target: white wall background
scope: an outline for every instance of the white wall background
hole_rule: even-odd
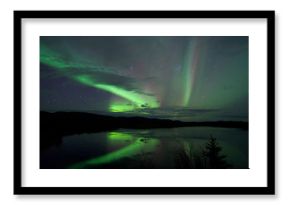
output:
[[[52,0],[43,1],[31,0],[14,0],[6,1],[2,0],[0,4],[0,57],[1,61],[0,68],[0,135],[1,139],[0,154],[1,169],[0,176],[0,203],[5,205],[18,204],[40,205],[45,204],[64,205],[85,204],[125,204],[127,205],[134,204],[220,204],[224,205],[231,204],[261,204],[265,205],[270,204],[289,204],[290,200],[289,188],[290,182],[290,162],[289,158],[290,154],[290,138],[288,129],[290,122],[287,117],[290,113],[290,91],[290,65],[288,48],[290,45],[290,13],[289,11],[290,5],[287,5],[287,1],[280,1],[266,0],[262,1],[244,0],[235,1],[229,0],[202,0],[198,1],[190,0],[180,0],[176,1],[166,0],[146,0],[142,1],[130,0],[108,0],[104,1],[72,0],[68,1]],[[276,10],[276,122],[276,196],[14,196],[13,193],[13,10]]]

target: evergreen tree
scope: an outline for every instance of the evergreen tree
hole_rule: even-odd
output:
[[[221,155],[222,148],[219,146],[216,140],[216,138],[213,138],[211,135],[210,138],[203,151],[203,156],[204,156],[206,161],[205,163],[206,167],[214,169],[220,169],[229,168],[230,166],[230,164],[228,164],[225,158],[227,157],[225,155]]]

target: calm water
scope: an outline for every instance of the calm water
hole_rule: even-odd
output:
[[[193,127],[186,127],[184,128],[156,129],[138,130],[127,130],[123,129],[107,132],[85,134],[66,136],[62,138],[62,143],[51,147],[41,153],[41,168],[176,168],[176,153],[181,149],[189,150],[189,148],[195,153],[201,153],[209,139],[210,135],[216,138],[218,143],[222,149],[221,153],[226,156],[227,162],[232,165],[232,168],[248,168],[248,131],[239,129],[227,128]]]

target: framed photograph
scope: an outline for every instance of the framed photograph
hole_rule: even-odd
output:
[[[275,180],[274,146],[275,98],[274,90],[275,16],[274,11],[14,11],[14,194],[274,194]]]

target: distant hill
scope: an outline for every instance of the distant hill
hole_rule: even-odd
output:
[[[41,111],[40,114],[40,130],[41,148],[47,147],[51,144],[54,144],[60,141],[62,136],[75,134],[99,132],[104,131],[115,130],[120,128],[133,129],[147,129],[162,128],[185,127],[201,126],[214,127],[237,128],[244,129],[248,129],[248,122],[234,121],[223,121],[201,122],[185,122],[173,120],[158,119],[154,119],[141,117],[115,117],[89,113],[75,112],[58,112],[52,113]]]

